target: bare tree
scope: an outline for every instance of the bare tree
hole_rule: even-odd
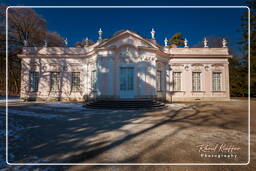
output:
[[[8,11],[8,73],[9,71],[8,83],[9,87],[8,87],[10,95],[18,95],[20,90],[20,71],[21,69],[20,60],[17,56],[17,54],[21,53],[22,48],[24,45],[24,41],[26,40],[28,46],[43,46],[46,39],[49,46],[64,46],[64,39],[60,37],[58,33],[49,32],[47,28],[46,21],[43,17],[37,14],[34,10],[25,8],[10,8]],[[5,60],[6,40],[5,22],[6,13],[5,15],[6,6],[0,3],[0,67],[1,65],[0,74],[0,95],[5,94],[5,66],[6,58]]]

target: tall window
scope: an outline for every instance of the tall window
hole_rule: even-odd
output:
[[[181,91],[181,72],[173,72],[173,90],[176,91]]]
[[[93,70],[91,76],[91,86],[93,91],[96,91],[96,80],[97,82],[96,77],[96,70]]]
[[[201,73],[199,72],[193,72],[192,75],[192,90],[195,91],[201,91],[201,84],[200,77]]]
[[[60,89],[60,72],[51,72],[51,91],[59,91]]]
[[[213,87],[213,91],[221,91],[221,73],[219,72],[213,72],[212,79]]]
[[[39,76],[39,72],[32,71],[31,73],[30,71],[30,91],[35,92],[39,91],[38,90]]]
[[[80,72],[72,72],[71,87],[71,91],[79,91],[80,89]]]
[[[161,75],[162,75],[161,71],[158,70],[157,73],[157,91],[162,91],[161,79]]]

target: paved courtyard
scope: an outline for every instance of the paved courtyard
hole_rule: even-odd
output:
[[[12,99],[9,103],[9,162],[14,163],[85,163],[193,163],[246,163],[248,160],[247,128],[248,124],[248,102],[245,100],[235,100],[228,102],[181,103],[168,104],[168,108],[156,111],[138,110],[132,110],[128,111],[120,110],[100,110],[84,108],[81,103],[54,103],[22,102]],[[216,154],[216,152],[207,152],[199,151],[199,145],[208,145],[222,145],[238,147],[238,151],[232,151],[233,157],[208,157],[202,155],[206,154]],[[134,166],[121,166],[117,167],[111,166],[106,167],[100,166],[62,166],[56,167],[44,166],[40,169],[62,169],[75,170],[92,169],[96,170],[115,169],[129,170]],[[18,169],[32,169],[39,168],[39,166],[6,166],[4,163],[4,157],[5,148],[3,143],[0,159],[2,167],[6,170],[14,168]],[[0,102],[1,132],[1,142],[4,142],[5,108],[5,104],[3,100]],[[142,170],[153,170],[157,167],[147,166],[138,166],[137,169]],[[255,131],[253,129],[251,137],[252,139],[251,144],[255,146]],[[255,162],[256,158],[255,149],[252,149],[251,161]],[[251,106],[254,111],[256,102],[252,101]],[[240,169],[241,166],[228,166],[228,168],[236,168]],[[217,154],[230,154],[230,152],[224,151]],[[253,166],[248,166],[246,170],[255,169]],[[216,166],[210,166],[203,170],[211,169]],[[182,169],[193,169],[193,167],[189,166]],[[252,122],[255,123],[255,117],[252,115]],[[217,166],[220,170],[224,166]],[[177,168],[180,166],[172,166],[172,168]],[[163,169],[169,169],[165,165]]]

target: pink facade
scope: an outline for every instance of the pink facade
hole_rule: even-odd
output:
[[[23,53],[19,55],[22,60],[21,98],[26,100],[30,99],[41,100],[48,100],[83,101],[92,98],[115,98],[120,99],[143,98],[158,98],[170,101],[193,101],[197,100],[206,101],[211,100],[215,101],[224,100],[229,100],[229,79],[228,58],[230,58],[227,47],[217,48],[194,48],[186,47],[178,48],[165,46],[161,46],[155,42],[154,36],[150,39],[146,39],[133,32],[127,30],[119,33],[108,39],[99,39],[95,44],[83,47],[23,47]]]

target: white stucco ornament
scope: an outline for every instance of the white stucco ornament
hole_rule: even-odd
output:
[[[69,70],[68,69],[68,67],[69,66],[66,65],[62,66],[62,70],[65,71]]]
[[[45,65],[43,65],[42,68],[43,71],[46,71],[47,70],[47,66]]]
[[[206,72],[207,71],[209,70],[209,66],[207,64],[205,67]]]
[[[102,39],[102,36],[103,32],[101,28],[100,28],[98,32],[99,37],[98,38],[98,39]]]
[[[207,48],[208,47],[207,42],[208,44],[208,41],[205,37],[203,42],[204,44],[204,48]]]
[[[227,42],[225,38],[223,38],[222,45],[223,48],[226,48],[227,46]]]
[[[23,41],[25,47],[26,46],[28,45],[28,41],[26,40]]]
[[[168,42],[167,38],[165,38],[164,41],[165,47],[166,47]]]
[[[185,37],[184,43],[184,47],[188,47],[188,41]]]
[[[152,40],[153,39],[155,39],[155,32],[154,28],[152,28],[151,33]]]
[[[44,41],[44,47],[47,47],[48,45],[48,43],[46,39]]]
[[[131,58],[134,57],[134,56],[128,47],[127,46],[126,50],[123,51],[119,54],[123,57],[127,57]]]
[[[68,43],[67,37],[64,41],[64,42],[67,47]]]
[[[187,64],[185,67],[186,72],[187,71],[189,70],[189,66]]]

